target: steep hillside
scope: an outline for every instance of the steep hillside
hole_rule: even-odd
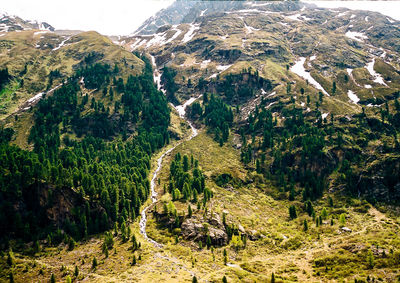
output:
[[[8,83],[2,87],[0,98],[0,118],[6,126],[15,125],[16,132],[15,143],[23,147],[27,147],[27,134],[32,122],[31,107],[39,101],[43,94],[47,92],[51,93],[55,89],[60,87],[62,83],[77,70],[85,65],[97,63],[110,64],[113,68],[116,64],[120,75],[125,81],[130,74],[140,74],[145,64],[133,54],[114,44],[106,37],[94,32],[57,32],[33,30],[31,31],[9,32],[0,37],[0,69],[7,68],[10,78]],[[103,90],[93,90],[99,93]]]

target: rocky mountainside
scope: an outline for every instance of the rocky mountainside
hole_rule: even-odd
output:
[[[49,24],[45,22],[31,21],[24,20],[16,16],[5,14],[0,13],[0,34],[6,32],[16,31],[31,30],[46,30],[53,31],[56,29]]]
[[[336,107],[337,101],[322,111],[326,113],[348,114],[361,111],[360,105],[375,105],[374,98],[381,99],[390,98],[399,88],[399,22],[381,14],[367,11],[356,11],[344,9],[325,9],[299,2],[287,2],[283,3],[206,1],[192,2],[179,1],[149,20],[133,36],[121,38],[120,44],[131,50],[145,50],[154,55],[158,66],[170,66],[178,72],[177,81],[183,87],[185,83],[179,79],[184,76],[195,84],[200,78],[210,81],[214,78],[223,76],[230,73],[237,73],[246,67],[258,71],[259,75],[278,84],[280,90],[285,91],[287,82],[292,82],[295,89],[300,88],[303,82],[307,81],[306,91],[312,94],[322,91],[328,100],[339,100],[342,107]],[[332,82],[336,82],[335,98],[332,97]],[[300,106],[303,102],[298,98],[297,102]],[[345,77],[346,83],[340,81]],[[290,66],[290,72],[285,69]]]

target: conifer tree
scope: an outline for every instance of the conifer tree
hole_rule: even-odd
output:
[[[188,206],[188,217],[191,218],[192,216],[192,211],[190,203]]]
[[[14,280],[14,276],[12,272],[9,274],[9,281],[10,283],[14,283],[15,281]]]
[[[97,265],[97,261],[96,257],[93,257],[92,264],[92,269],[96,269]]]
[[[75,265],[74,276],[77,277],[79,276],[79,271],[78,266]]]
[[[306,219],[304,219],[303,224],[303,229],[304,231],[308,231],[308,223]]]

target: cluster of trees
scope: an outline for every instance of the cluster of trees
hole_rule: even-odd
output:
[[[169,141],[167,129],[169,124],[169,107],[163,94],[157,90],[153,82],[150,62],[144,58],[146,65],[144,72],[136,77],[131,76],[124,87],[122,106],[126,118],[118,121],[122,127],[111,127],[113,120],[108,113],[87,114],[101,132],[87,131],[81,141],[71,139],[63,133],[70,132],[77,133],[79,126],[88,121],[82,113],[85,108],[85,96],[80,95],[80,88],[78,82],[82,74],[80,70],[51,96],[43,98],[39,103],[34,115],[34,123],[28,140],[34,144],[34,152],[29,152],[8,144],[13,133],[9,129],[0,131],[0,173],[0,236],[4,244],[10,236],[27,240],[48,237],[53,244],[65,239],[66,233],[76,241],[91,234],[106,230],[134,219],[139,213],[140,206],[148,197],[150,188],[148,177],[151,154]],[[109,67],[97,64],[84,70],[85,83],[90,82],[91,87],[102,88],[108,81],[101,83],[99,78],[110,74]],[[54,205],[60,194],[73,198],[68,201],[71,205],[64,219],[52,219],[56,222],[49,221],[46,210]],[[135,125],[137,135],[127,141],[119,139],[112,140],[111,134],[120,136],[127,123]],[[138,100],[132,101],[126,97],[132,95],[140,97],[139,110],[135,109]]]
[[[337,168],[340,175],[339,181],[343,182],[349,193],[356,194],[367,192],[371,186],[371,180],[367,178],[368,174],[376,174],[379,169],[385,177],[383,184],[387,189],[387,193],[393,195],[395,185],[400,181],[400,173],[398,169],[398,160],[395,158],[385,161],[385,165],[365,173],[365,177],[360,179],[359,171],[368,164],[370,151],[366,150],[371,140],[380,139],[386,140],[382,147],[383,152],[389,153],[398,151],[400,147],[396,136],[399,129],[400,103],[395,99],[393,111],[386,102],[380,110],[381,119],[367,116],[364,110],[359,114],[353,116],[354,119],[336,118],[339,123],[334,123],[335,119],[333,115],[323,118],[318,108],[305,116],[302,109],[296,108],[292,99],[290,104],[286,105],[280,102],[271,107],[266,107],[267,101],[264,98],[249,117],[245,126],[240,129],[243,145],[241,151],[241,159],[246,164],[254,164],[257,172],[275,180],[282,191],[289,192],[289,199],[293,200],[297,195],[301,195],[304,201],[317,199],[322,196],[329,175]],[[285,117],[279,124],[272,112],[280,111],[281,116]],[[386,141],[393,138],[393,146],[388,146]],[[344,158],[339,163],[337,154]]]
[[[251,68],[247,69],[243,69],[241,73],[237,74],[229,74],[225,76],[223,80],[219,80],[216,85],[216,89],[217,93],[223,94],[227,102],[234,102],[238,103],[240,101],[246,100],[254,96],[255,92],[261,89],[268,91],[272,89],[272,85],[271,81],[265,79],[259,76],[258,70],[253,72]]]
[[[262,100],[260,105],[256,107],[255,111],[249,116],[247,125],[241,129],[241,133],[243,144],[241,155],[242,161],[245,163],[255,162],[257,172],[263,174],[274,177],[279,187],[286,191],[290,191],[290,198],[294,198],[296,194],[295,189],[296,184],[301,187],[304,200],[311,199],[313,200],[321,196],[325,185],[325,179],[331,173],[335,166],[329,163],[326,156],[323,151],[326,145],[334,145],[335,141],[332,137],[333,133],[332,124],[323,123],[320,112],[317,113],[318,120],[316,125],[306,120],[303,115],[302,109],[298,109],[294,107],[281,109],[282,114],[285,118],[283,126],[279,126],[271,111],[265,108],[266,101]],[[267,168],[266,159],[269,155],[273,162]],[[253,138],[248,144],[247,137],[249,135]],[[327,139],[328,136],[332,138]]]
[[[212,196],[212,192],[205,185],[205,178],[202,172],[198,166],[198,161],[191,156],[190,159],[186,154],[182,157],[180,153],[177,153],[171,163],[170,168],[170,173],[168,189],[172,196],[173,200],[177,200],[182,199],[191,201],[196,204],[199,201],[198,196],[203,193],[204,193],[203,201],[204,205]]]
[[[163,81],[164,89],[166,90],[166,94],[169,101],[170,101],[174,104],[177,104],[178,102],[175,96],[176,91],[180,88],[178,86],[175,82],[175,78],[177,74],[177,72],[173,69],[168,67],[164,67],[162,70],[163,72],[161,78],[162,83]]]
[[[209,127],[209,131],[214,135],[214,139],[220,143],[221,145],[228,140],[229,134],[229,129],[232,125],[234,117],[232,109],[226,104],[218,97],[213,94],[209,96],[206,92],[203,96],[203,107],[197,102],[193,103],[190,107],[188,111],[189,115],[192,119],[200,119],[204,120],[205,125]]]
[[[8,70],[6,67],[5,69],[1,69],[0,72],[0,91],[1,91],[4,85],[8,82],[11,77],[9,74]]]
[[[80,78],[81,76],[84,80],[85,86],[89,89],[100,89],[100,87],[104,84],[109,84],[110,82],[110,77],[113,73],[109,64],[103,64],[97,63],[93,65],[84,66],[86,67],[80,69],[76,72],[75,76]]]

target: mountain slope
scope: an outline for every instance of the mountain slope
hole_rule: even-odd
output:
[[[135,50],[146,49],[155,55],[157,64],[170,66],[178,72],[177,78],[190,78],[195,85],[201,76],[208,81],[220,74],[237,73],[244,68],[252,67],[264,78],[280,82],[281,90],[285,91],[286,85],[282,81],[296,81],[303,82],[310,72],[312,76],[306,91],[310,93],[321,92],[331,94],[333,81],[337,82],[336,97],[346,105],[346,110],[361,111],[354,105],[353,100],[357,100],[357,104],[368,105],[374,96],[380,98],[390,95],[399,88],[399,79],[397,54],[399,23],[378,13],[340,9],[321,9],[314,6],[300,3],[241,3],[232,5],[230,9],[216,9],[182,23],[165,21],[173,26],[166,25],[158,30],[154,35],[141,35],[121,39],[121,43],[127,48]],[[198,15],[199,5],[213,5],[209,2],[184,4],[177,2],[171,9],[184,15]],[[302,57],[306,58],[291,72],[286,72],[286,66],[301,62]],[[329,108],[324,111],[336,114],[346,114],[338,109]],[[155,19],[162,21],[164,14],[171,14],[170,10],[160,13]],[[185,91],[185,82],[178,79],[177,84]],[[180,5],[184,6],[190,10],[184,14]],[[293,86],[298,92],[300,83]],[[382,74],[376,72],[379,64]],[[352,100],[349,90],[355,96]],[[345,76],[346,83],[342,82]]]

